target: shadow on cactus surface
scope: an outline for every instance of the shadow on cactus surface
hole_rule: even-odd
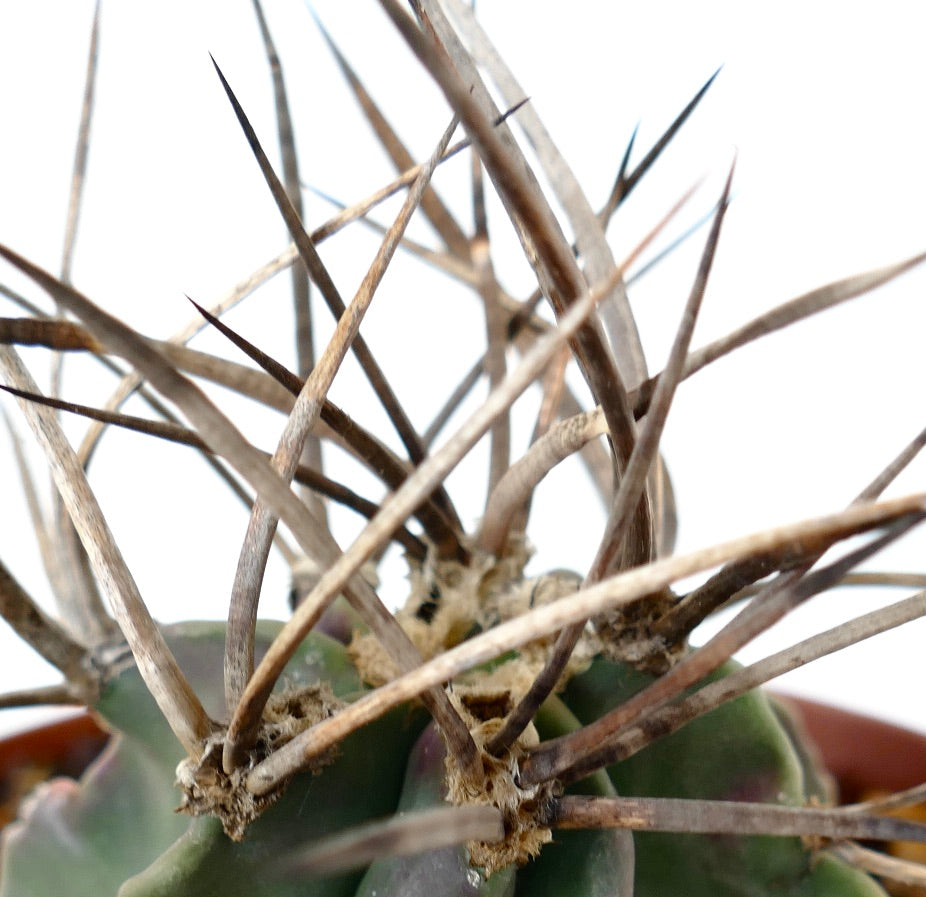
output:
[[[759,689],[771,679],[926,614],[923,576],[858,570],[871,556],[917,529],[926,514],[926,493],[883,495],[926,441],[926,430],[860,478],[842,509],[675,554],[676,505],[662,437],[678,385],[724,355],[896,279],[926,258],[922,254],[820,286],[695,349],[691,341],[730,203],[733,168],[703,221],[689,211],[697,190],[653,211],[647,228],[618,254],[605,234],[712,87],[709,79],[650,148],[628,146],[608,195],[591,200],[466,3],[380,3],[408,55],[442,95],[447,115],[428,157],[416,159],[319,22],[344,82],[343,104],[355,98],[399,175],[375,194],[348,199],[322,224],[308,224],[305,173],[293,137],[303,126],[261,5],[255,1],[256,30],[273,79],[275,128],[260,126],[233,75],[214,65],[223,101],[293,243],[214,302],[193,295],[192,322],[172,339],[147,337],[80,290],[72,265],[102,46],[99,7],[93,30],[63,262],[54,274],[19,254],[12,233],[0,252],[24,290],[2,288],[10,314],[0,319],[0,375],[20,412],[7,418],[12,452],[58,606],[48,613],[4,564],[0,569],[0,606],[9,625],[65,676],[61,685],[5,693],[3,705],[80,704],[90,707],[116,735],[79,781],[58,778],[38,788],[2,837],[1,897],[55,894],[400,895],[877,895],[886,881],[923,885],[923,867],[873,853],[868,842],[926,841],[926,826],[887,813],[922,801],[923,788],[845,807],[788,713]],[[154,622],[88,479],[116,429],[147,446],[159,439],[185,446],[230,488],[248,522],[223,621]],[[373,316],[401,349],[432,338],[389,316],[386,292],[420,264],[438,271],[454,294],[475,296],[471,368],[449,374],[431,361],[415,383],[446,381],[445,404],[428,425],[419,424],[415,392],[394,388],[366,330]],[[535,492],[553,469],[593,483],[606,512],[588,566],[572,572],[530,557]],[[747,665],[732,659],[741,649],[816,595],[858,584],[894,587],[904,597]],[[649,372],[628,293],[655,266],[698,245],[690,289],[662,370]],[[227,321],[239,302],[257,303],[276,275],[290,278],[291,306],[275,329],[293,329],[294,363]],[[275,551],[292,570],[292,615],[284,623],[257,619],[266,568]],[[75,405],[63,353],[96,363],[113,378],[109,399]],[[484,507],[476,523],[462,513],[451,473],[479,461],[486,463]],[[518,241],[533,281],[522,296],[497,271]],[[238,426],[231,392],[273,411],[255,437]],[[41,501],[23,421],[41,450],[56,487],[47,509]],[[361,232],[349,275],[331,269],[325,245]],[[393,611],[382,598],[397,556],[405,558],[405,600]],[[466,214],[440,197],[446,174],[467,186]],[[696,648],[693,630],[731,606],[737,611]],[[433,342],[455,340],[458,321],[443,309]],[[564,530],[586,511],[575,503],[557,512]],[[339,528],[345,507],[362,522],[344,539]],[[333,384],[350,370],[365,381],[349,392]],[[309,114],[318,141],[339,138]],[[75,416],[93,421],[72,445]],[[213,352],[187,345],[206,330]],[[184,495],[177,516],[198,503]]]

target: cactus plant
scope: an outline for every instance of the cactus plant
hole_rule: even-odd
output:
[[[732,170],[705,225],[683,241],[702,240],[692,286],[663,368],[651,377],[627,296],[640,257],[674,248],[666,230],[685,204],[654,212],[648,230],[618,260],[604,233],[711,87],[708,80],[641,161],[629,148],[610,196],[598,213],[465,3],[380,3],[404,49],[436,87],[447,121],[432,153],[417,164],[321,23],[335,64],[400,174],[387,188],[311,228],[305,209],[291,108],[274,35],[257,0],[255,37],[270,63],[281,163],[232,74],[213,62],[219,97],[289,233],[292,245],[213,304],[193,295],[196,322],[175,339],[155,341],[80,291],[71,274],[73,227],[61,272],[54,275],[4,243],[0,253],[27,287],[3,290],[18,311],[0,319],[0,373],[44,455],[56,487],[53,512],[42,513],[18,424],[10,422],[12,457],[30,500],[59,612],[49,615],[4,565],[0,569],[0,608],[17,633],[64,674],[62,685],[7,693],[3,704],[76,703],[89,707],[114,734],[106,749],[79,781],[55,779],[37,789],[2,838],[0,897],[50,894],[451,895],[882,894],[867,870],[922,882],[915,864],[877,859],[855,841],[925,840],[926,827],[881,812],[919,798],[920,792],[843,808],[796,720],[759,688],[777,675],[925,614],[926,599],[919,593],[744,666],[732,659],[739,650],[809,598],[853,580],[857,566],[923,522],[925,495],[881,496],[925,440],[921,434],[880,473],[872,469],[846,509],[734,538],[701,550],[675,554],[676,508],[662,436],[677,386],[709,363],[773,331],[891,281],[924,260],[922,254],[818,287],[696,351],[690,347],[730,201]],[[148,448],[160,436],[210,465],[243,508],[247,529],[221,620],[156,624],[89,483],[117,427]],[[383,329],[405,351],[435,301],[433,281],[414,281],[420,262],[438,269],[453,295],[475,292],[485,320],[472,374],[440,368],[440,353],[417,369],[407,391],[392,388],[366,337],[368,323],[401,273],[426,294],[413,323],[392,317]],[[584,570],[571,572],[531,552],[532,501],[545,475],[579,454],[607,509]],[[297,351],[295,366],[225,313],[290,267]],[[73,404],[67,375],[41,390],[25,361],[25,345],[88,356],[121,378],[108,402]],[[292,614],[284,623],[257,618],[271,551],[289,564]],[[460,515],[451,473],[462,464],[488,457],[488,490],[479,520]],[[97,67],[98,7],[70,208],[77,218]],[[516,236],[531,274],[530,294],[518,299],[495,269]],[[470,188],[475,225],[440,198],[444,162]],[[445,378],[447,405],[427,431],[405,408]],[[245,432],[239,407],[199,383],[219,384],[266,407],[258,426]],[[513,420],[531,389],[538,395],[532,432],[522,447]],[[740,610],[700,645],[694,630],[733,602]],[[575,496],[555,513],[564,531],[589,512]],[[469,404],[453,378],[488,382],[488,398]],[[415,338],[441,347],[458,321],[444,311],[433,323],[443,336]],[[161,480],[160,453],[149,471],[133,458],[125,477]],[[65,413],[95,419],[76,448]],[[325,251],[343,231],[358,235],[344,259]],[[368,384],[341,392],[355,359]],[[206,352],[186,343],[204,329],[216,340]],[[384,411],[381,427],[368,423],[371,394]],[[201,502],[184,495],[172,513],[190,515]],[[352,530],[334,506],[350,508],[363,522]],[[436,243],[418,239],[419,218],[431,225]],[[868,577],[909,588],[918,578]],[[380,595],[400,591],[403,599],[391,610]],[[309,313],[328,306],[335,328]],[[356,466],[333,465],[331,445]],[[131,393],[145,414],[122,410]],[[216,560],[199,556],[214,581]]]

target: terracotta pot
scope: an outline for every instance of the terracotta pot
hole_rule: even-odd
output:
[[[54,776],[78,777],[103,748],[108,737],[89,714],[83,713],[37,728],[18,733],[0,741],[0,828],[15,817],[20,801],[38,783]]]
[[[926,782],[926,736],[885,722],[820,703],[784,695],[784,700],[791,706],[797,708],[807,733],[822,755],[824,764],[839,782],[841,802],[851,803],[874,791],[898,791]]]

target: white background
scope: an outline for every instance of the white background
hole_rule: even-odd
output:
[[[689,185],[707,176],[673,233],[678,233],[710,208],[736,154],[734,195],[694,343],[701,345],[761,312],[820,284],[926,250],[926,138],[921,119],[926,66],[909,4],[818,4],[495,2],[480,5],[481,18],[597,207],[604,201],[633,127],[637,124],[636,162],[716,67],[724,68],[693,120],[613,222],[608,235],[620,259]],[[270,82],[250,4],[167,1],[155,5],[103,3],[99,83],[84,207],[73,277],[76,287],[152,336],[169,336],[192,314],[182,294],[209,303],[285,246],[284,230],[210,66],[211,51],[235,88],[273,159],[277,158]],[[844,506],[922,426],[923,270],[728,358],[681,386],[663,444],[680,504],[679,551]],[[53,271],[58,269],[92,3],[37,2],[0,5],[0,240]],[[110,434],[93,462],[91,480],[143,593],[158,618],[222,617],[247,516],[190,452],[134,436]],[[364,331],[417,425],[423,428],[481,348],[479,303],[402,257],[383,288]],[[266,9],[287,77],[304,179],[344,202],[355,201],[391,178],[390,164],[373,143],[306,9],[298,0],[267,0]],[[316,9],[417,157],[428,154],[450,116],[373,2],[317,2]],[[920,657],[926,626],[915,624],[790,676],[783,686],[926,729]],[[535,504],[531,535],[538,552],[531,569],[587,565],[601,532],[601,511],[578,466],[552,475]],[[630,292],[652,371],[661,367],[696,264],[703,232]],[[47,594],[5,435],[0,438],[0,554],[23,583],[45,602]],[[900,595],[843,590],[818,599],[742,657],[753,658]],[[286,276],[279,279],[227,319],[261,346],[292,364]],[[343,293],[349,299],[377,245],[368,232],[355,227],[355,238],[337,237],[321,249]],[[8,631],[0,633],[1,690],[55,679]],[[358,419],[395,443],[362,383],[348,367],[331,394]],[[113,384],[86,360],[68,359],[65,397],[101,404]],[[525,296],[531,285],[516,246],[496,214],[491,227],[501,246],[495,263],[512,293]],[[483,487],[481,455],[452,477],[450,487],[468,526],[479,518]],[[441,169],[434,183],[463,221],[470,221],[465,159]],[[220,397],[257,444],[273,447],[282,421]],[[924,534],[916,533],[870,566],[922,571]],[[268,572],[262,615],[284,615],[288,570],[277,560]],[[918,461],[889,492],[922,490],[925,465]],[[314,226],[331,214],[331,206],[307,193],[306,218]],[[49,307],[38,291],[4,267],[0,280]],[[39,377],[48,372],[47,352],[24,352]],[[353,521],[347,514],[335,518],[342,545],[350,538]],[[237,356],[208,334],[193,345]],[[401,567],[395,566],[387,595],[401,595]],[[536,402],[529,400],[517,420],[529,428]],[[21,725],[22,715],[7,712],[0,726]],[[414,235],[434,242],[426,225]],[[77,439],[84,425],[66,421]],[[387,222],[394,204],[376,215]]]

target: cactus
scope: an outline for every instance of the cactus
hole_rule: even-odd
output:
[[[0,608],[11,627],[65,676],[60,686],[8,692],[2,704],[81,704],[114,734],[80,780],[54,779],[36,788],[1,841],[0,897],[48,895],[437,895],[828,895],[860,897],[885,893],[869,873],[921,882],[925,873],[911,862],[877,860],[855,841],[926,840],[926,826],[884,815],[883,809],[919,800],[920,791],[844,808],[799,725],[760,687],[782,673],[925,614],[922,593],[827,630],[755,663],[738,664],[733,655],[809,598],[851,581],[857,566],[923,522],[926,496],[880,497],[925,439],[916,438],[846,509],[675,555],[676,507],[661,438],[677,386],[707,364],[765,335],[891,281],[924,260],[923,254],[819,287],[697,351],[690,346],[730,201],[732,170],[706,224],[681,242],[703,241],[696,275],[664,368],[650,377],[627,294],[640,253],[676,249],[665,228],[685,212],[680,201],[619,261],[604,232],[707,93],[709,80],[639,163],[629,147],[610,197],[597,214],[536,114],[464,3],[420,1],[411,16],[392,0],[380,4],[409,54],[437,86],[449,122],[430,156],[416,164],[320,22],[331,56],[400,174],[388,188],[309,230],[283,66],[259,1],[256,31],[271,67],[282,168],[233,77],[214,62],[218,86],[293,243],[210,308],[195,298],[197,321],[179,340],[154,340],[107,311],[71,282],[72,227],[61,272],[54,275],[3,243],[0,254],[37,298],[3,288],[18,313],[0,319],[0,378],[41,448],[57,489],[52,513],[31,503],[59,613],[51,616],[3,564],[0,568]],[[248,523],[223,621],[155,622],[90,486],[91,462],[118,428],[186,445],[229,485]],[[472,370],[491,390],[455,427],[443,419],[424,433],[404,408],[446,373],[449,420],[466,398],[435,359],[405,391],[393,390],[365,338],[371,301],[409,261],[428,263],[482,302],[486,337]],[[580,573],[531,556],[532,499],[546,474],[579,454],[607,508],[596,551]],[[298,353],[294,371],[223,313],[290,267]],[[67,376],[41,391],[17,345],[86,355],[120,375],[120,390],[99,407],[65,401]],[[530,264],[533,296],[516,300],[499,274],[501,216],[486,212],[490,188]],[[473,524],[459,512],[451,472],[481,452],[488,442],[489,482],[482,516]],[[272,550],[290,566],[292,615],[283,623],[257,617]],[[93,32],[70,221],[76,220],[91,132],[100,8]],[[199,382],[222,385],[286,417],[265,417],[255,438]],[[369,388],[333,398],[332,384],[352,354],[385,412],[381,430],[366,425]],[[476,221],[472,228],[440,196],[444,163],[469,184]],[[519,448],[511,412],[536,383],[541,399],[531,437]],[[318,247],[341,231],[358,235],[346,274]],[[10,422],[12,452],[28,496],[36,492],[18,423]],[[734,601],[741,609],[701,645],[694,631]],[[74,414],[95,420],[76,449],[66,438]],[[310,315],[325,304],[338,322],[318,356],[324,326]],[[186,346],[191,335],[208,328],[220,348],[205,353]],[[432,226],[438,250],[407,235],[421,217]],[[348,535],[335,506],[350,508],[364,521]],[[557,523],[565,529],[586,512],[573,498]],[[144,417],[121,410],[135,392],[148,408]],[[868,574],[879,582],[910,588],[918,579]],[[358,465],[334,466],[325,440]],[[448,160],[463,153],[472,160],[470,175]],[[394,611],[381,600],[386,591],[404,594]],[[533,167],[516,136],[521,129],[533,150]]]

